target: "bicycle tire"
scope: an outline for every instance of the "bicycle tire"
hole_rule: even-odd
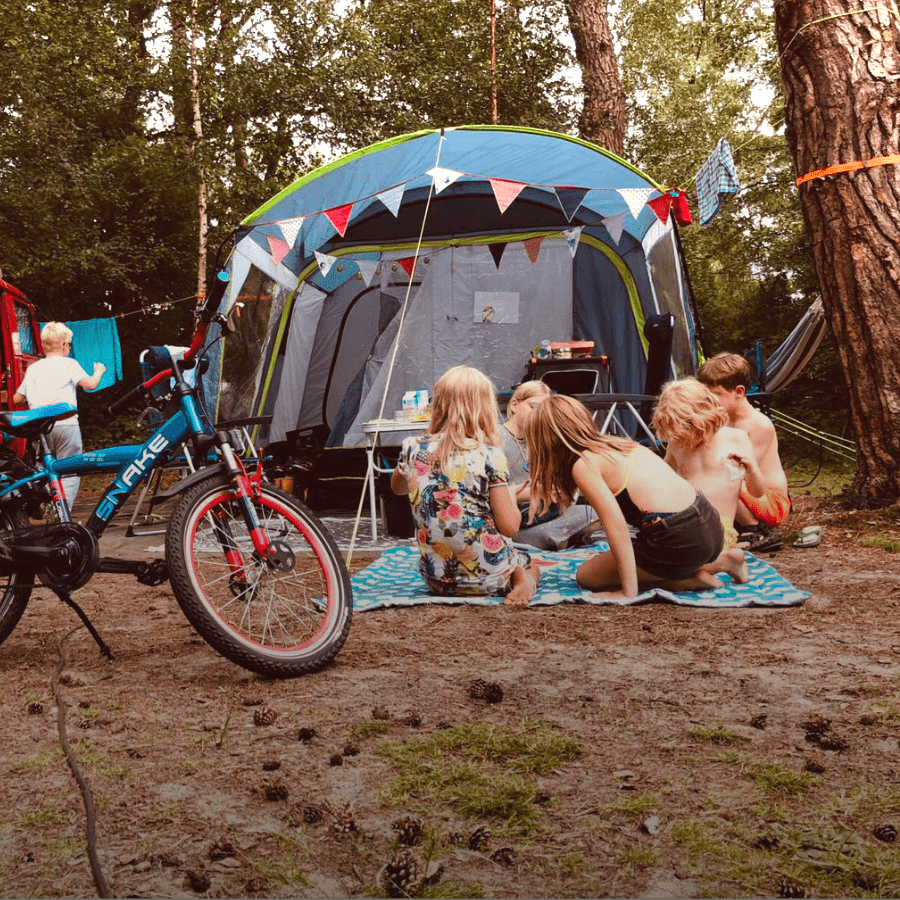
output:
[[[178,502],[172,513],[166,537],[166,557],[172,589],[183,612],[199,634],[222,656],[255,673],[281,679],[304,675],[323,667],[336,656],[348,636],[352,615],[352,589],[344,560],[331,535],[306,506],[266,481],[254,505],[261,525],[270,539],[276,541],[296,567],[271,568],[253,550],[231,481],[220,474],[201,481]],[[228,561],[213,529],[229,526],[244,563],[247,578],[236,583],[233,562]]]
[[[0,574],[0,645],[11,634],[21,618],[29,601],[35,581],[35,573],[16,570],[8,574]],[[23,508],[12,504],[5,504],[0,507],[0,537],[7,533],[29,526],[28,516]]]

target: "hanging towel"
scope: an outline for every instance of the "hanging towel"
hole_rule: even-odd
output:
[[[703,164],[695,176],[695,180],[699,209],[699,222],[701,226],[708,224],[722,208],[729,195],[737,193],[740,188],[740,184],[729,143],[726,138],[721,138],[712,154]]]
[[[72,355],[90,375],[93,371],[93,364],[98,361],[106,365],[106,370],[96,390],[102,390],[122,380],[122,357],[118,331],[115,319],[111,317],[77,321],[67,321],[66,325],[73,331],[72,346]]]

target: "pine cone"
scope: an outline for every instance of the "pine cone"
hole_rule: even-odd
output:
[[[414,895],[417,891],[419,886],[419,866],[412,854],[407,850],[403,850],[389,862],[383,868],[379,874],[379,884],[388,898],[400,898]]]
[[[494,851],[490,856],[490,860],[506,868],[508,868],[512,866],[514,862],[514,850],[510,847],[502,847]]]
[[[263,788],[263,792],[265,799],[272,802],[276,802],[286,800],[289,794],[287,786],[280,780],[275,780],[264,784]]]
[[[777,888],[777,897],[782,898],[804,898],[807,896],[804,888],[799,883],[787,878],[782,878],[779,882]]]
[[[316,734],[315,728],[307,727],[303,727],[299,729],[297,737],[298,741],[305,743],[309,743]]]
[[[212,861],[217,861],[234,856],[236,852],[234,845],[228,840],[223,838],[219,838],[213,843],[208,852],[208,858]]]
[[[332,824],[332,830],[339,834],[359,833],[359,829],[352,814],[347,810],[333,814],[336,815]]]
[[[330,756],[329,761],[329,766],[339,766],[343,765],[343,756],[339,753],[335,753]]]
[[[475,699],[481,699],[492,704],[501,702],[504,696],[503,691],[500,685],[494,682],[489,682],[479,678],[471,682],[469,689],[469,696]]]
[[[203,868],[198,869],[191,869],[186,872],[186,881],[189,888],[197,894],[205,893],[210,889],[211,883],[209,875]]]
[[[472,832],[468,839],[468,844],[470,850],[477,851],[483,851],[487,849],[491,835],[491,829],[487,826],[481,826]]]
[[[27,709],[28,714],[35,715],[43,713],[44,709],[43,704],[39,701],[33,701],[28,704]]]
[[[828,734],[820,737],[818,744],[822,749],[838,752],[841,752],[849,748],[849,742],[841,736],[833,734]]]
[[[360,749],[358,745],[351,743],[347,743],[344,747],[342,751],[342,755],[346,757],[353,757],[359,755]]]
[[[390,714],[386,707],[376,706],[371,711],[372,718],[376,720],[390,720]]]
[[[884,824],[880,824],[873,829],[873,835],[879,840],[888,843],[892,843],[897,839],[898,833],[897,828],[892,824],[886,823]]]
[[[818,714],[812,714],[803,724],[803,728],[807,735],[821,735],[830,730],[831,724],[831,720]]]
[[[276,720],[278,716],[277,711],[268,707],[263,707],[254,711],[253,720],[255,726],[267,726],[273,724]]]
[[[262,767],[263,771],[278,771],[281,767],[281,762],[277,760],[267,760],[262,763]]]
[[[414,711],[408,711],[403,718],[403,724],[410,727],[417,728],[421,727],[422,723],[421,715]]]
[[[448,846],[464,846],[467,842],[466,836],[459,832],[449,832],[442,842]]]
[[[549,792],[543,791],[539,791],[535,793],[533,802],[538,805],[545,805],[549,803],[552,798]]]
[[[324,814],[322,809],[318,805],[311,804],[304,807],[302,814],[305,822],[309,824],[316,824],[322,820]]]
[[[767,722],[767,714],[757,714],[751,718],[750,723],[751,727],[759,729],[765,729]]]
[[[825,765],[818,759],[812,757],[805,759],[804,770],[811,773],[820,774],[825,771]]]
[[[400,844],[407,846],[414,846],[421,843],[423,827],[422,822],[412,817],[408,816],[397,820],[392,823],[391,828],[397,832]]]

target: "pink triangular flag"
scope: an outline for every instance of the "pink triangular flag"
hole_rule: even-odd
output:
[[[526,185],[524,183],[498,178],[488,178],[501,213],[502,215],[514,200],[515,200]]]
[[[405,184],[401,184],[375,195],[378,200],[382,202],[395,217],[398,215],[399,209],[405,190]]]
[[[353,204],[351,203],[324,211],[324,213],[337,230],[341,237],[344,237],[349,219],[351,214]]]
[[[523,243],[526,252],[532,265],[537,261],[539,254],[541,244],[543,240],[543,236],[526,239]]]
[[[275,236],[267,235],[267,240],[269,244],[271,254],[273,259],[276,264],[280,264],[283,259],[291,249],[289,245],[283,240]]]
[[[296,217],[283,220],[278,223],[281,231],[290,247],[295,247],[296,239],[305,217]]]
[[[673,200],[673,199],[667,192],[660,196],[647,201],[648,204],[653,210],[662,223],[666,225]]]

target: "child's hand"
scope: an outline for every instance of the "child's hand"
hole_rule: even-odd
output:
[[[100,374],[101,375],[106,372],[106,366],[99,362],[95,362],[93,367],[94,375]]]

